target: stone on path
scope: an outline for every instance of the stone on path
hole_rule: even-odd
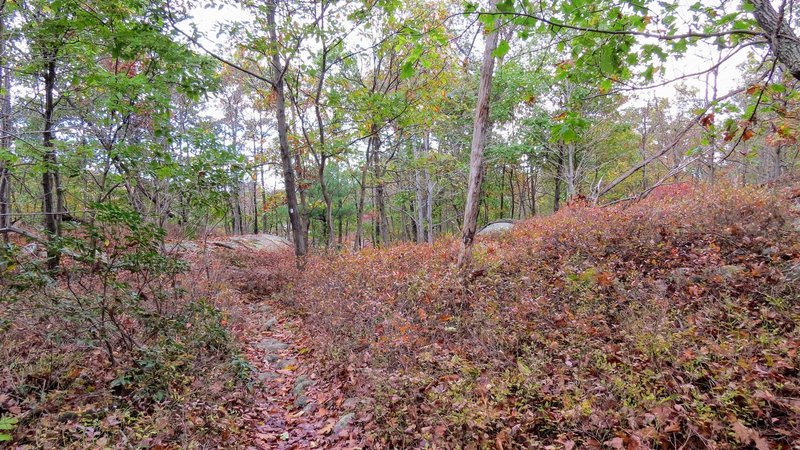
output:
[[[352,421],[355,416],[354,413],[348,413],[341,417],[334,427],[333,430],[334,435],[338,434],[348,426]]]
[[[276,339],[267,338],[256,344],[256,348],[257,347],[267,352],[274,352],[287,349],[289,345]]]

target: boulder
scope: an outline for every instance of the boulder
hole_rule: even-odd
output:
[[[509,219],[510,220],[501,220],[493,222],[487,225],[478,231],[477,235],[482,236],[493,235],[497,235],[505,233],[513,229],[517,221]]]
[[[265,234],[259,234],[255,235],[228,236],[228,237],[208,239],[206,242],[209,247],[225,250],[230,250],[245,249],[254,250],[277,251],[292,248],[292,243],[288,240],[280,236]],[[202,250],[203,246],[203,242],[192,242],[184,241],[168,245],[168,248],[172,249],[178,253],[194,253]]]

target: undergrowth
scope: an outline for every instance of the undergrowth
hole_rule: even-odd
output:
[[[797,277],[800,266],[800,246],[795,217],[785,191],[778,194],[759,189],[704,190],[617,207],[568,209],[553,216],[526,221],[501,238],[478,240],[475,263],[466,285],[455,270],[456,242],[444,240],[431,246],[406,244],[311,260],[301,283],[292,283],[282,296],[302,318],[322,358],[362,401],[372,448],[644,448],[796,448],[800,443],[800,360],[798,356],[800,312]]]
[[[36,248],[29,252],[12,243],[0,250],[0,328],[0,446],[7,444],[17,449],[152,448],[183,448],[236,447],[241,428],[241,413],[247,403],[250,370],[228,329],[226,316],[215,306],[221,294],[217,284],[203,274],[196,263],[194,269],[176,255],[163,252],[164,233],[134,213],[107,206],[99,212],[92,225],[83,224],[54,241],[62,255],[62,269],[58,274],[48,271]]]

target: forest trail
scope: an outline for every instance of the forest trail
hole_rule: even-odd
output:
[[[361,448],[361,429],[355,425],[355,414],[345,411],[354,406],[354,400],[345,399],[340,392],[341,386],[332,385],[320,376],[320,371],[312,359],[307,357],[311,351],[298,331],[298,324],[289,319],[279,319],[265,303],[255,303],[247,306],[246,341],[242,343],[248,362],[253,366],[255,399],[253,410],[244,416],[251,444],[247,449],[348,449]]]

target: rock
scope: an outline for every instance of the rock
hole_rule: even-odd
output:
[[[303,407],[303,411],[306,413],[313,412],[315,412],[317,408],[317,405],[313,402],[309,401],[308,404]]]
[[[343,416],[338,420],[333,429],[334,435],[337,435],[349,425],[355,417],[354,413],[348,413]]]
[[[200,250],[200,246],[193,242],[179,242],[167,248],[171,250],[169,251],[174,251],[178,253],[189,252],[196,252]]]
[[[266,234],[259,234],[257,235],[251,235],[233,236],[215,239],[209,239],[206,243],[210,246],[225,250],[230,250],[245,249],[275,251],[291,248],[293,243],[282,237]],[[202,249],[202,243],[192,242],[180,242],[171,244],[173,249],[178,252],[196,252]]]
[[[794,281],[800,281],[800,263],[798,263],[790,267],[785,271],[785,275],[789,280]]]
[[[295,399],[294,404],[295,408],[303,408],[309,405],[309,399],[304,395],[300,395]]]
[[[723,279],[728,280],[745,271],[747,269],[741,265],[725,265],[716,269],[715,273],[723,278]]]
[[[289,358],[285,359],[281,359],[275,362],[275,366],[278,370],[282,370],[285,369],[290,366],[296,365],[297,361],[293,358]]]
[[[300,375],[295,382],[295,385],[293,389],[293,392],[296,397],[304,396],[306,390],[309,386],[313,384],[313,381],[304,375]]]
[[[670,277],[671,279],[678,289],[682,289],[690,283],[699,281],[702,278],[697,275],[692,273],[694,269],[686,267],[678,268],[673,270]]]
[[[353,397],[352,397],[345,400],[344,401],[342,405],[342,408],[346,410],[351,410],[355,409],[357,405],[361,402],[361,399]]]
[[[505,233],[509,231],[514,228],[516,220],[502,220],[491,223],[487,225],[476,234],[480,236],[491,235],[497,235]]]
[[[257,347],[268,352],[274,352],[286,349],[290,346],[283,342],[279,341],[275,339],[268,338],[256,344]]]
[[[268,330],[269,330],[277,324],[277,319],[273,317],[272,317],[268,319],[267,320],[264,324],[265,329]]]
[[[259,372],[257,375],[258,380],[262,382],[263,382],[278,378],[279,376],[278,374],[271,372]]]

